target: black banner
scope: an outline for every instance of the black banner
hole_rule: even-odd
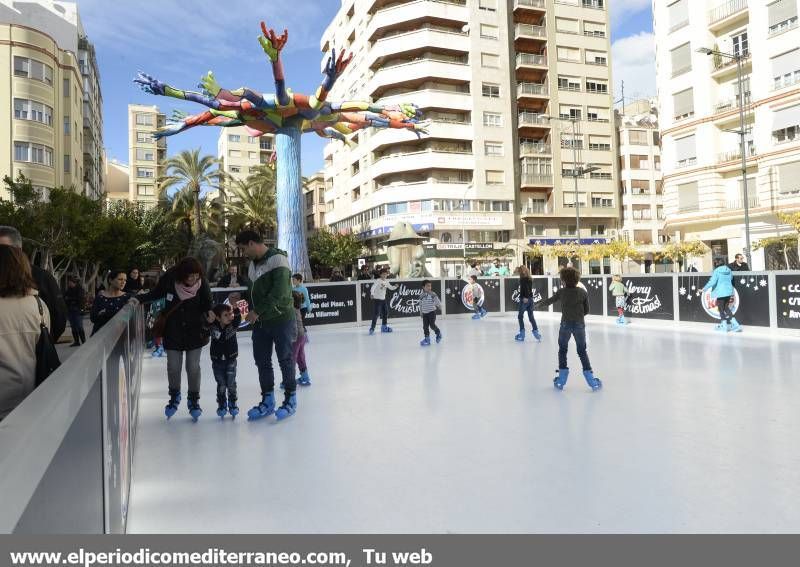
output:
[[[419,307],[419,301],[422,289],[422,280],[390,281],[390,283],[399,287],[395,290],[387,290],[386,297],[389,307],[389,319],[415,317],[420,316]],[[371,288],[374,282],[370,281],[360,284],[360,289],[362,312],[362,321],[371,321],[373,314],[373,305],[371,295]],[[432,290],[444,301],[441,291],[441,279],[432,279]]]
[[[352,323],[357,323],[357,284],[311,284],[307,286],[312,306],[312,311],[306,315],[305,322],[307,326],[327,324]]]
[[[800,274],[793,274],[791,275],[776,275],[777,319],[777,324],[779,328],[800,329]]]
[[[447,314],[466,314],[475,312],[472,306],[472,295],[469,282],[459,279],[449,279],[445,281],[445,301]],[[479,305],[489,312],[500,312],[500,280],[497,278],[478,278],[478,285],[483,289],[483,300]]]
[[[590,311],[589,314],[594,315],[603,315],[603,280],[602,276],[593,277],[589,276],[582,276],[579,285],[587,291]],[[551,294],[562,288],[563,286],[560,278],[553,278],[551,284]],[[552,305],[555,312],[561,312],[561,306],[559,301]]]
[[[768,278],[766,274],[740,274],[734,273],[734,292],[733,301],[730,308],[739,323],[743,325],[760,326],[768,327],[770,323],[769,318],[769,295]],[[707,322],[719,322],[719,312],[710,290],[704,292],[703,288],[710,279],[708,275],[680,275],[678,279],[679,309],[680,321]]]
[[[513,277],[505,278],[505,308],[506,312],[517,312],[519,308],[520,297],[519,296],[519,278]],[[550,280],[547,278],[537,278],[533,277],[533,301],[537,302],[549,297],[549,292]],[[544,312],[549,311],[549,307],[540,307],[535,310]]]
[[[624,315],[634,318],[665,320],[673,320],[675,311],[673,299],[673,277],[669,276],[660,277],[654,276],[631,276],[623,275],[622,281],[629,293]],[[607,315],[617,317],[617,312],[614,300],[609,298]],[[611,277],[606,277],[607,289],[611,283]]]

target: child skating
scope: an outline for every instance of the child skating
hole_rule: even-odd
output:
[[[432,291],[432,282],[426,279],[423,283],[423,290],[420,299],[420,311],[422,316],[424,337],[420,344],[422,346],[430,346],[430,330],[434,330],[436,343],[440,343],[442,339],[442,335],[440,330],[436,324],[436,313],[437,309],[441,309],[441,302],[436,293]]]
[[[479,320],[486,316],[487,310],[482,307],[482,301],[484,296],[482,287],[478,283],[478,277],[472,274],[469,278],[469,283],[472,300],[472,306],[475,312],[475,313],[472,317],[473,320]]]
[[[741,326],[738,321],[734,318],[730,309],[734,294],[733,273],[730,267],[724,263],[720,262],[714,271],[711,278],[704,287],[703,292],[711,288],[712,297],[716,302],[720,318],[720,322],[714,329],[725,332],[742,332]]]
[[[295,291],[293,294],[294,303],[296,314],[296,321],[297,337],[293,345],[293,355],[301,376],[297,380],[297,384],[301,386],[310,386],[311,382],[308,371],[305,355],[305,346],[307,342],[306,330],[303,319],[301,315],[301,309],[304,302],[304,297],[302,293]]]
[[[388,315],[389,311],[386,299],[386,294],[387,290],[396,290],[397,286],[391,284],[388,280],[389,270],[384,268],[380,271],[379,278],[371,287],[371,296],[373,300],[373,316],[371,326],[369,330],[370,335],[374,334],[378,317],[380,316],[382,320],[381,332],[385,333],[392,333],[392,328],[388,326]]]
[[[588,293],[583,289],[578,287],[580,276],[574,268],[566,267],[561,270],[560,275],[564,287],[558,290],[550,297],[535,304],[535,307],[543,307],[551,305],[557,301],[561,302],[562,317],[559,332],[558,373],[553,382],[556,389],[563,390],[568,378],[567,354],[569,341],[571,337],[575,338],[578,355],[581,361],[583,369],[583,374],[589,387],[595,391],[602,388],[602,381],[594,376],[587,352],[585,328],[585,315],[589,313]]]
[[[217,415],[222,419],[228,412],[234,418],[239,414],[236,377],[237,371],[238,345],[237,332],[241,322],[241,315],[239,309],[225,304],[218,304],[213,309],[216,319],[211,325],[211,334],[210,352],[213,373],[217,384]]]
[[[625,325],[626,321],[624,315],[624,311],[627,301],[627,292],[622,280],[621,276],[617,274],[612,277],[612,282],[609,288],[610,292],[615,299],[615,303],[618,314],[617,324]]]
[[[527,312],[529,320],[532,326],[532,334],[537,341],[541,342],[541,336],[533,312],[534,308],[533,295],[533,281],[527,267],[521,266],[519,269],[519,279],[520,301],[518,308],[518,313],[519,333],[515,336],[515,340],[519,342],[524,342],[526,332],[524,322],[524,314]]]

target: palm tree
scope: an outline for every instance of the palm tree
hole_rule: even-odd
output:
[[[189,151],[183,151],[178,155],[171,158],[165,163],[167,175],[160,182],[160,190],[163,197],[170,190],[178,186],[180,195],[177,199],[173,198],[173,207],[179,204],[181,209],[184,209],[186,204],[185,200],[191,197],[193,201],[194,214],[193,215],[195,236],[199,236],[203,230],[200,192],[202,188],[218,189],[222,175],[218,159],[212,156],[200,156],[200,148]]]
[[[234,232],[247,228],[264,235],[274,230],[277,224],[275,175],[272,170],[264,166],[259,166],[245,181],[235,180],[227,187],[228,191],[224,205],[228,218],[229,228]]]

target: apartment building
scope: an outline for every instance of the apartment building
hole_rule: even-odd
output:
[[[308,178],[304,186],[305,209],[307,234],[310,234],[322,227],[326,226],[326,212],[324,172],[320,171]]]
[[[82,116],[84,181],[85,193],[95,198],[100,198],[105,192],[105,150],[103,140],[103,115],[102,111],[103,101],[100,78],[95,49],[83,33],[78,40],[78,54],[83,86],[83,109]]]
[[[156,141],[152,136],[158,128],[165,125],[166,119],[165,115],[159,111],[158,107],[151,105],[129,104],[128,108],[129,162],[129,200],[149,208],[157,204],[159,192],[158,187],[158,180],[165,175],[164,164],[166,158],[167,146],[166,137]]]
[[[320,42],[324,53],[334,46],[353,52],[355,58],[333,89],[330,99],[366,99],[382,104],[415,103],[431,121],[430,134],[419,139],[407,131],[363,131],[354,135],[355,149],[334,141],[325,149],[326,222],[336,229],[357,232],[374,253],[380,253],[380,243],[398,220],[409,221],[437,247],[428,269],[435,274],[460,274],[465,245],[470,251],[492,246],[509,261],[519,263],[531,239],[559,239],[576,236],[572,171],[577,157],[578,167],[592,161],[599,169],[580,183],[584,238],[603,235],[618,222],[619,210],[614,172],[614,126],[611,120],[608,19],[603,0],[576,0],[556,3],[551,0],[413,0],[407,1],[345,0]]]
[[[105,184],[106,188],[105,197],[107,205],[122,201],[130,201],[130,167],[113,159],[105,163]]]
[[[664,270],[664,265],[653,267],[654,255],[664,243],[669,242],[671,236],[664,231],[665,215],[663,205],[663,178],[661,170],[661,148],[657,104],[656,100],[641,100],[626,104],[615,112],[617,131],[617,143],[619,150],[620,191],[622,200],[622,225],[619,231],[619,237],[638,244],[645,256],[642,261],[644,272]]]
[[[221,128],[218,140],[218,156],[220,160],[222,169],[229,175],[223,187],[237,180],[244,181],[257,167],[268,163],[274,150],[274,136],[270,134],[259,137],[251,137],[244,127]]]
[[[797,0],[691,0],[654,1],[654,25],[657,49],[657,75],[663,143],[666,229],[677,238],[704,241],[713,251],[703,268],[711,268],[714,260],[729,260],[746,249],[745,204],[749,212],[751,240],[787,233],[776,218],[776,212],[800,210],[800,33]],[[743,188],[739,104],[744,104],[747,199]],[[773,250],[752,251],[753,269],[772,267]],[[739,55],[742,63],[742,89],[738,85],[736,60],[720,54]],[[700,49],[713,49],[717,54],[700,53]]]
[[[0,67],[6,70],[0,77],[3,83],[0,93],[0,102],[9,112],[8,120],[0,122],[0,176],[24,174],[46,195],[48,189],[61,186],[70,187],[93,198],[100,198],[103,189],[102,172],[103,155],[101,134],[100,145],[88,143],[87,132],[84,128],[86,85],[81,67],[81,53],[85,51],[87,64],[93,65],[96,73],[96,62],[87,55],[94,50],[86,38],[75,3],[46,0],[26,2],[0,0]],[[100,106],[90,107],[90,122],[102,126],[102,110]],[[100,97],[99,85],[95,84],[93,97]],[[0,197],[7,197],[4,188],[0,188]]]

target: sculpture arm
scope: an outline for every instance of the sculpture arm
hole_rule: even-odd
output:
[[[275,83],[277,103],[281,106],[287,106],[291,101],[286,89],[284,71],[280,57],[280,53],[288,39],[288,31],[284,30],[283,34],[279,36],[262,21],[261,24],[262,35],[258,38],[260,45],[271,61]]]
[[[328,95],[336,81],[351,61],[353,57],[352,53],[345,58],[345,51],[341,51],[337,60],[335,49],[332,49],[331,54],[328,59],[324,70],[325,78],[322,83],[317,89],[316,93],[310,98],[309,103],[310,107],[315,110],[320,110],[326,100]]]

